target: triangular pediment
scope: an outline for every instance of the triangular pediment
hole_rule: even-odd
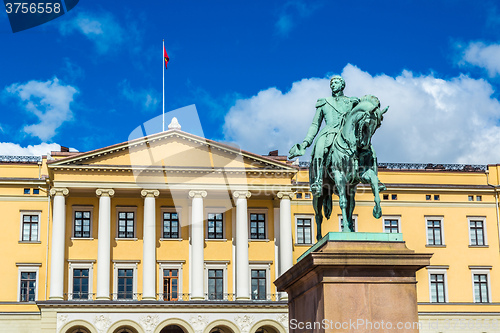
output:
[[[177,130],[170,130],[164,132],[88,152],[51,162],[48,167],[52,169],[77,167],[87,169],[102,168],[123,169],[137,169],[160,168],[168,170],[191,170],[215,169],[255,171],[269,170],[295,173],[297,169],[286,164],[265,157],[240,150],[234,147]]]

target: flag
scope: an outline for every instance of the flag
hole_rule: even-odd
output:
[[[164,54],[165,68],[169,68],[167,66],[169,59],[169,57],[166,51],[165,46],[164,49]]]

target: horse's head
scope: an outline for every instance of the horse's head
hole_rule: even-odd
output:
[[[365,95],[360,100],[357,106],[352,110],[351,115],[353,120],[354,134],[356,141],[356,145],[358,149],[366,149],[370,147],[372,137],[376,130],[380,126],[383,119],[383,114],[387,111],[388,107],[383,110],[380,110],[380,103],[377,97],[370,95]]]

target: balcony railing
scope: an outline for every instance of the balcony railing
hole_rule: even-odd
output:
[[[163,302],[183,302],[191,300],[191,293],[156,293],[156,301]],[[64,293],[64,299],[73,302],[87,302],[96,300],[96,293]],[[119,302],[142,301],[142,293],[130,293],[124,292],[122,293],[115,293],[111,294],[111,300]],[[229,302],[236,301],[236,295],[232,293],[204,293],[204,300],[211,301],[227,301]],[[281,301],[281,295],[279,294],[255,294],[251,295],[251,301]]]

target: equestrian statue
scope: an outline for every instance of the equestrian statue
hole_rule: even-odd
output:
[[[289,152],[289,159],[304,155],[305,149],[313,144],[311,161],[309,170],[310,188],[313,195],[313,203],[317,228],[316,239],[320,240],[322,236],[321,227],[323,216],[327,219],[331,217],[333,203],[332,195],[336,194],[339,198],[339,203],[342,213],[342,232],[355,232],[352,216],[355,205],[356,186],[360,183],[365,183],[371,186],[375,204],[373,211],[373,216],[378,219],[382,215],[379,192],[385,190],[384,184],[379,183],[376,154],[371,143],[371,138],[383,120],[383,115],[389,108],[380,109],[380,102],[376,96],[366,95],[360,98],[344,96],[345,80],[339,76],[333,76],[330,81],[332,96],[318,99],[316,106],[316,112],[308,132],[302,143],[294,145]],[[325,125],[320,131],[324,119]]]

